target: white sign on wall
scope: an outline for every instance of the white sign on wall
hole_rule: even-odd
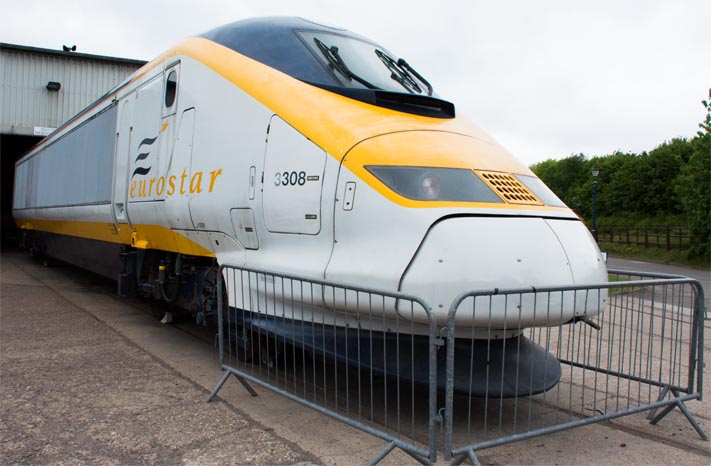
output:
[[[47,136],[51,134],[57,128],[49,127],[43,127],[35,126],[34,129],[33,134],[36,136]]]

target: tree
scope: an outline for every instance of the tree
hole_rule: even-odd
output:
[[[606,215],[619,215],[627,213],[637,213],[639,209],[639,197],[646,195],[644,178],[638,170],[638,155],[631,153],[618,152],[603,158],[600,165],[600,174],[606,177],[598,179],[598,186],[602,188],[600,210]]]
[[[684,155],[688,161],[692,152],[692,145],[684,139],[676,139],[671,142],[666,142],[654,149],[649,154],[645,154],[640,158],[638,170],[643,179],[645,186],[646,195],[641,198],[639,204],[639,211],[647,215],[653,216],[665,214],[680,214],[681,210],[674,187],[676,180],[684,163]]]
[[[704,121],[699,124],[700,129],[695,138],[691,141],[692,147],[692,153],[687,164],[683,166],[675,184],[675,189],[685,210],[692,233],[697,236],[698,240],[694,242],[690,254],[694,256],[704,256],[707,260],[711,259],[711,89],[709,89],[709,99],[702,101],[707,113]]]
[[[676,138],[661,144],[649,152],[640,154],[617,152],[588,160],[583,154],[573,155],[560,160],[549,160],[533,165],[532,169],[567,205],[586,218],[592,218],[592,205],[593,179],[590,173],[593,167],[600,169],[597,180],[597,215],[616,223],[625,222],[627,227],[649,224],[649,220],[679,222],[669,216],[682,215],[687,218],[687,225],[698,240],[694,242],[690,255],[711,258],[711,88],[708,99],[702,101],[706,111],[705,120],[699,124],[700,129],[693,139]]]
[[[574,195],[577,186],[584,183],[589,174],[585,157],[582,153],[559,160],[550,159],[531,166],[532,171],[550,188],[569,206],[577,211],[580,207],[577,200]]]

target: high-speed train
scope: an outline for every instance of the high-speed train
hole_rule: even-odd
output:
[[[408,63],[372,41],[348,31],[296,18],[265,18],[235,22],[188,39],[156,58],[42,141],[16,163],[13,214],[27,246],[39,254],[69,262],[117,280],[121,295],[148,291],[153,297],[176,302],[202,320],[215,310],[217,265],[233,264],[411,294],[430,303],[438,323],[444,324],[451,301],[463,291],[482,288],[597,283],[607,280],[605,261],[584,224],[531,172],[477,126],[455,113],[455,105],[438,97],[430,83]],[[458,315],[457,328],[486,327],[488,337],[512,337],[505,329],[558,324],[595,311],[600,302],[559,309],[555,317],[497,309],[485,316]],[[165,283],[181,281],[180,294]]]

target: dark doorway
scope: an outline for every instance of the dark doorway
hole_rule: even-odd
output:
[[[44,138],[43,137],[0,134],[0,198],[1,214],[0,237],[3,247],[15,244],[17,239],[17,232],[12,215],[12,205],[14,181],[14,172],[15,162],[32,147]]]

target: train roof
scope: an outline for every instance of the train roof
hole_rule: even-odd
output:
[[[280,71],[296,79],[360,101],[401,111],[434,117],[454,118],[454,105],[436,97],[429,82],[402,60],[397,59],[383,47],[364,37],[343,29],[327,26],[297,17],[266,17],[238,21],[210,30],[200,36]]]
[[[262,63],[303,81],[323,84],[338,85],[336,78],[323,67],[304,44],[297,34],[298,31],[314,31],[337,34],[370,42],[366,39],[344,30],[325,26],[304,19],[293,17],[267,17],[242,20],[218,27],[201,35],[201,37],[211,40]]]

